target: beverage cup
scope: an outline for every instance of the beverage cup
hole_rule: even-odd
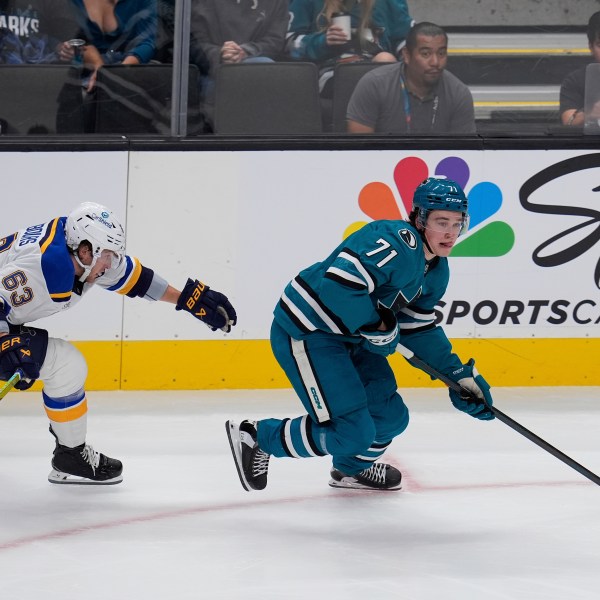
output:
[[[341,28],[344,32],[348,40],[352,39],[351,38],[351,18],[350,14],[346,13],[334,13],[332,16],[332,24]]]
[[[73,47],[74,53],[74,60],[77,64],[77,62],[81,62],[83,46],[87,43],[82,39],[71,39],[67,41],[67,42],[72,49]]]
[[[79,49],[80,48],[86,44],[85,40],[81,39],[71,39],[67,41],[68,44],[75,49]]]

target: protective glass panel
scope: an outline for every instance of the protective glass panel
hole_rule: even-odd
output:
[[[594,123],[561,118],[565,104],[581,95],[578,108],[583,111],[584,68],[593,60],[587,38],[588,21],[598,8],[596,0],[575,2],[567,14],[553,3],[529,3],[507,0],[504,11],[493,10],[493,2],[421,0],[417,2],[344,2],[345,14],[339,14],[339,3],[302,0],[118,0],[0,0],[0,135],[73,134],[169,135],[184,122],[187,136],[210,135],[375,135],[400,137],[525,136],[594,133]],[[585,91],[592,96],[600,78],[591,74]],[[443,29],[415,29],[424,21],[438,23]]]
[[[584,133],[587,135],[600,135],[600,63],[594,63],[586,66],[585,91],[584,116]]]

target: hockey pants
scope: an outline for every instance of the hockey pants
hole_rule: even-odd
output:
[[[334,467],[349,475],[355,474],[371,466],[384,452],[394,438],[406,429],[409,419],[408,410],[397,390],[394,374],[386,358],[371,352],[359,344],[349,344],[332,335],[315,333],[302,340],[292,339],[278,324],[274,323],[271,330],[271,343],[274,354],[308,413],[294,418],[261,420],[258,425],[258,442],[261,449],[274,456],[302,458],[332,454]]]

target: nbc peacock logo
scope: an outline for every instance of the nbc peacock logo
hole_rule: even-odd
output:
[[[469,205],[470,223],[468,232],[462,236],[452,250],[451,257],[498,257],[507,254],[514,245],[515,237],[513,229],[505,222],[491,219],[499,210],[502,204],[503,198],[500,188],[494,183],[485,181],[476,183],[469,189],[470,170],[468,164],[461,157],[449,156],[440,161],[435,168],[434,174],[444,176],[455,181],[461,185],[467,194]],[[390,186],[381,182],[370,182],[361,189],[358,201],[360,210],[373,220],[384,219],[406,219],[411,208],[413,195],[416,188],[423,180],[430,176],[428,165],[420,158],[412,156],[400,160],[394,169],[393,176],[400,202]],[[364,225],[365,221],[352,223],[345,231],[345,238]]]

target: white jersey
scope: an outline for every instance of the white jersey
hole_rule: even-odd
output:
[[[64,228],[67,217],[59,217],[47,223],[31,226],[10,235],[0,240],[0,295],[11,309],[6,320],[11,324],[22,324],[40,319],[70,308],[75,305],[90,288],[94,285],[122,294],[127,294],[134,286],[140,277],[143,265],[135,258],[125,256],[116,268],[110,268],[92,284],[82,283],[77,279],[71,253],[68,248]]]

